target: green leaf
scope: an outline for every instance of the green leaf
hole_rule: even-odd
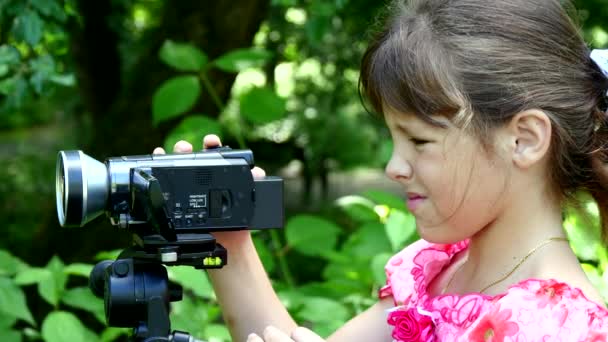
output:
[[[120,328],[110,327],[105,329],[104,330],[100,337],[100,342],[110,342],[114,341],[118,339],[118,337],[125,335],[125,336],[129,335],[130,331],[130,329],[124,328]]]
[[[367,258],[370,260],[379,253],[390,252],[392,251],[392,246],[384,231],[384,225],[378,222],[368,222],[359,228],[359,229],[349,236],[343,247],[343,251],[349,255],[358,257],[359,258]]]
[[[11,276],[24,269],[28,268],[27,264],[21,261],[19,258],[15,257],[8,252],[0,249],[0,276],[5,275]]]
[[[180,71],[199,71],[203,69],[208,59],[206,55],[196,47],[194,45],[182,43],[177,43],[167,39],[163,44],[159,52],[160,59],[168,65]]]
[[[16,39],[18,40],[27,42],[30,46],[34,46],[39,42],[42,37],[42,32],[44,23],[40,17],[35,11],[26,8],[25,10],[14,19],[13,24],[12,31]]]
[[[13,46],[9,45],[1,45],[0,48],[0,64],[9,66],[13,66],[18,64],[20,60],[20,54],[18,50]]]
[[[186,289],[192,290],[194,294],[205,299],[214,299],[214,293],[205,271],[188,266],[173,266],[168,269],[169,278],[182,286]]]
[[[4,64],[0,64],[0,77],[3,77],[7,75],[9,71],[9,69],[8,65]]]
[[[188,331],[193,336],[199,337],[204,335],[204,327],[209,323],[209,319],[207,311],[202,309],[202,306],[209,304],[195,300],[195,297],[185,296],[182,300],[171,304],[171,317],[172,329],[183,331]]]
[[[205,329],[205,335],[204,333],[205,339],[209,342],[228,342],[232,341],[230,333],[226,326],[218,324],[208,324]]]
[[[95,256],[95,260],[101,261],[106,260],[116,260],[122,251],[123,250],[119,249],[117,250],[107,251],[103,251],[96,254]]]
[[[88,278],[94,266],[95,265],[80,263],[75,263],[69,265],[64,268],[64,273],[70,275],[74,275]]]
[[[59,3],[55,0],[30,0],[30,4],[34,7],[42,14],[46,16],[52,17],[56,19],[61,22],[64,22],[67,18],[66,14]]]
[[[21,108],[27,99],[29,94],[28,89],[28,84],[26,79],[20,74],[16,74],[11,77],[1,80],[0,81],[0,94],[7,95],[6,106],[11,109],[17,108]]]
[[[218,121],[201,114],[191,114],[180,122],[167,136],[165,140],[165,147],[166,151],[171,151],[175,143],[180,140],[184,140],[192,142],[196,142],[201,141],[204,136],[208,134],[215,134],[221,137],[222,133],[221,127]]]
[[[355,220],[360,222],[377,221],[379,219],[378,215],[374,210],[375,204],[370,200],[360,196],[352,195],[347,195],[349,196],[344,196],[336,200],[336,205],[346,212],[348,216]]]
[[[4,313],[0,313],[0,330],[7,329],[11,327],[16,323],[17,319],[17,318],[11,315],[8,315]]]
[[[50,55],[44,55],[30,61],[29,63],[30,67],[33,72],[29,80],[36,93],[41,94],[43,91],[43,86],[54,72],[55,67],[55,63]]]
[[[341,229],[333,223],[329,221],[319,217],[308,215],[299,215],[291,218],[285,227],[287,242],[294,249],[303,254],[313,256],[319,256],[326,252],[334,249],[336,244],[338,235]]]
[[[412,239],[416,233],[415,219],[410,213],[406,213],[399,210],[391,210],[385,226],[385,230],[394,251],[399,251],[405,246],[406,242]]]
[[[267,88],[254,87],[240,98],[240,112],[246,119],[255,124],[264,124],[283,118],[286,112],[286,100],[280,97],[273,91]]]
[[[22,340],[22,336],[20,332],[18,331],[10,330],[6,330],[0,329],[0,341],[15,342],[21,342]]]
[[[275,268],[275,260],[273,256],[266,243],[259,238],[254,236],[253,241],[257,252],[267,273],[272,273]]]
[[[106,323],[104,307],[104,303],[102,299],[96,297],[88,287],[76,287],[78,288],[73,288],[66,291],[61,299],[63,303],[74,308],[81,309],[93,313],[98,320],[102,323]]]
[[[90,338],[94,336],[96,341],[97,336],[88,331],[79,319],[72,313],[61,311],[56,311],[50,313],[45,319],[42,325],[42,335],[45,341],[46,342],[63,342],[67,341],[74,342],[90,342]]]
[[[161,122],[183,114],[192,108],[196,102],[201,92],[201,87],[197,76],[178,76],[164,82],[156,91],[153,96],[153,120],[155,125]]]
[[[263,66],[272,56],[270,52],[265,50],[254,48],[248,48],[244,49],[237,49],[229,52],[221,56],[212,63],[222,70],[229,72],[239,72],[251,68],[255,68]]]
[[[38,291],[41,297],[53,306],[57,306],[63,294],[67,280],[67,276],[64,272],[65,266],[57,256],[54,256],[47,265],[46,268],[51,274],[49,278],[42,280],[38,283]]]
[[[366,197],[374,202],[379,205],[387,205],[388,207],[396,209],[407,213],[406,203],[405,205],[405,200],[393,194],[389,193],[385,191],[377,190],[370,190],[362,193],[362,196]]]
[[[31,313],[26,303],[25,296],[22,290],[8,278],[0,277],[0,313],[23,320],[35,326],[35,322]]]
[[[304,320],[316,323],[321,322],[333,321],[344,322],[349,318],[349,311],[344,305],[336,301],[329,299],[318,297],[310,297],[304,301],[302,309],[297,314],[297,316]]]
[[[77,83],[75,79],[74,74],[54,74],[49,77],[48,80],[56,84],[68,87],[73,86]]]
[[[374,281],[377,286],[382,286],[386,284],[386,278],[385,267],[387,263],[392,256],[392,253],[382,253],[375,256],[372,260],[371,264],[371,268],[373,273]]]
[[[45,281],[51,278],[51,274],[49,270],[41,268],[29,268],[21,271],[17,274],[14,280],[16,284],[21,285],[25,285],[36,284],[41,281]]]

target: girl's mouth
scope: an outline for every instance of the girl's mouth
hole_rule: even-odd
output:
[[[415,211],[418,206],[427,198],[423,196],[415,193],[408,193],[407,196],[408,197],[407,202],[407,206],[410,212],[411,212]]]

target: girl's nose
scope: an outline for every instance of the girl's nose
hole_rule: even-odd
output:
[[[385,169],[385,172],[389,178],[395,181],[399,181],[403,182],[411,179],[413,175],[413,170],[411,164],[404,158],[394,153],[391,158]]]

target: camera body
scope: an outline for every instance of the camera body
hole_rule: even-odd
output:
[[[93,219],[105,213],[114,225],[134,231],[139,235],[160,234],[171,242],[177,234],[198,234],[219,231],[249,229],[282,228],[284,223],[283,192],[283,180],[278,177],[266,177],[254,180],[251,171],[254,165],[253,153],[249,150],[232,150],[228,146],[194,153],[110,157],[103,164],[80,151],[59,151],[57,165],[57,208],[59,220],[63,227],[83,226]]]

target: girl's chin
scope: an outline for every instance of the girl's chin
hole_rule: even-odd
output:
[[[419,235],[422,239],[426,241],[431,243],[442,244],[450,244],[457,243],[468,238],[469,237],[462,237],[457,235],[446,233],[447,228],[441,227],[426,227],[423,225],[417,223],[416,227]]]

